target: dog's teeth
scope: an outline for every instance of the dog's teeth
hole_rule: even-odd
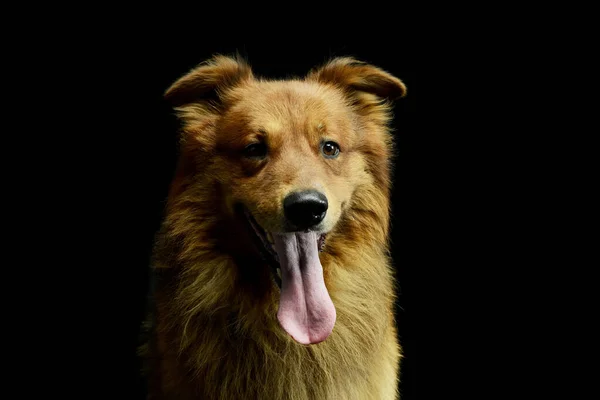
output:
[[[324,250],[325,244],[325,235],[322,235],[317,241],[318,247],[318,251],[321,252]]]

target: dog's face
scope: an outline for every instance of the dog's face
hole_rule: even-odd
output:
[[[282,291],[278,317],[283,328],[300,343],[316,343],[325,339],[331,332],[335,318],[335,310],[325,286],[318,251],[323,249],[326,234],[334,230],[358,190],[377,179],[386,180],[389,142],[386,129],[377,129],[388,122],[388,109],[383,100],[404,95],[405,88],[401,81],[378,68],[348,59],[337,59],[310,73],[304,80],[268,81],[255,79],[248,65],[241,61],[225,57],[219,57],[195,69],[175,83],[165,95],[175,104],[184,123],[184,153],[203,166],[203,176],[210,176],[219,188],[223,212],[238,220],[244,220],[250,233],[254,235],[256,246],[266,259],[271,258],[275,279]]]
[[[335,90],[315,83],[296,82],[256,82],[239,87],[231,94],[237,99],[225,112],[217,128],[216,147],[219,155],[216,170],[232,211],[238,203],[243,206],[266,232],[279,233],[309,229],[323,234],[333,229],[340,217],[344,205],[348,203],[356,186],[368,179],[364,158],[360,151],[361,135],[356,119],[342,95]]]
[[[270,81],[255,79],[248,65],[242,61],[226,57],[217,57],[211,61],[193,70],[174,84],[167,92],[166,97],[178,106],[186,126],[187,142],[193,142],[212,157],[209,171],[222,186],[228,211],[233,214],[242,206],[266,232],[277,233],[310,229],[321,234],[334,229],[357,186],[368,182],[371,177],[367,157],[386,141],[370,135],[368,107],[380,105],[382,99],[404,96],[405,88],[400,80],[375,67],[345,58],[334,60],[322,68],[313,70],[304,80]]]

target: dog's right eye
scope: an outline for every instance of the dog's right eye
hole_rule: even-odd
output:
[[[243,153],[245,157],[253,159],[261,159],[265,157],[267,153],[267,148],[265,144],[263,143],[254,143],[245,147]]]

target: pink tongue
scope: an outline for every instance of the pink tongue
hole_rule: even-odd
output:
[[[282,283],[279,308],[277,316],[280,324],[286,332],[301,344],[315,344],[323,341],[331,334],[336,318],[336,311],[325,285],[323,277],[323,270],[319,259],[317,243],[318,235],[314,232],[291,232],[293,233],[277,234],[273,235],[275,247],[280,261]]]

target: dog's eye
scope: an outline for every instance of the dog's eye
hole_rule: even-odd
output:
[[[322,144],[321,150],[325,157],[328,158],[334,158],[338,156],[340,151],[339,145],[336,143],[332,141],[327,141]]]
[[[245,147],[243,153],[245,157],[255,159],[261,159],[265,157],[267,152],[267,148],[265,144],[263,143],[254,143]]]

